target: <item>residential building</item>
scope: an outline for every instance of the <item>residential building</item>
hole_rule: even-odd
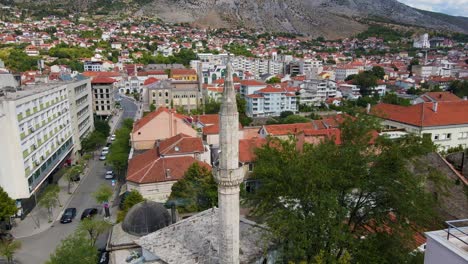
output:
[[[463,100],[454,94],[449,92],[428,92],[421,95],[412,101],[412,104],[417,104],[427,102],[452,102],[461,101]]]
[[[84,64],[84,71],[101,72],[103,69],[103,62],[101,61],[85,61]]]
[[[267,87],[267,84],[263,82],[254,80],[244,80],[240,81],[240,95],[244,97],[245,97],[248,95],[254,94],[257,91]]]
[[[135,122],[130,138],[132,148],[136,150],[152,149],[158,140],[162,140],[173,137],[180,133],[193,137],[197,137],[197,132],[188,121],[188,117],[178,113],[174,110],[163,107],[161,107]]]
[[[202,96],[199,81],[187,81],[165,80],[155,82],[151,83],[144,88],[146,91],[149,104],[153,104],[156,108],[163,107],[169,107],[173,108],[182,107],[188,111],[196,109],[201,105],[202,101]]]
[[[106,117],[112,115],[115,107],[115,93],[114,84],[118,81],[109,77],[98,77],[93,78],[91,82],[93,94],[93,103],[94,113],[98,116],[102,117]]]
[[[298,112],[297,97],[295,93],[297,90],[294,88],[288,88],[290,87],[283,88],[280,86],[276,87],[269,85],[267,87],[259,90],[252,94],[246,96],[247,106],[247,115],[252,117],[273,116],[279,116],[282,112],[287,111]]]
[[[73,139],[74,147],[74,155],[78,157],[81,153],[81,142],[90,132],[94,131],[93,102],[92,98],[93,98],[91,86],[91,80],[87,78],[87,79],[80,80],[72,82],[67,85],[68,91],[69,108],[70,118],[72,126]]]
[[[347,77],[351,75],[355,75],[359,73],[359,69],[357,67],[346,65],[342,66],[340,66],[335,69],[335,77],[336,81],[344,81]]]
[[[416,48],[422,48],[426,49],[430,48],[429,35],[426,33],[423,34],[418,36],[416,36],[413,40],[413,47]]]
[[[170,72],[170,78],[181,81],[197,81],[198,78],[197,73],[194,69],[171,69]]]
[[[439,150],[446,150],[450,148],[461,146],[465,148],[468,146],[468,110],[468,101],[463,100],[461,101],[456,101],[426,102],[417,104],[410,106],[403,106],[387,104],[382,103],[375,106],[370,112],[374,115],[380,117],[384,126],[389,129],[403,129],[408,132],[417,134],[423,136],[430,137],[435,144],[439,146]]]
[[[414,76],[416,76],[425,79],[429,78],[429,76],[433,75],[436,73],[436,69],[431,65],[413,65],[411,69]]]
[[[62,82],[25,86],[20,90],[3,93],[0,97],[0,144],[2,148],[0,155],[0,185],[12,198],[17,200],[20,208],[20,214],[26,213],[36,205],[35,194],[41,190],[45,182],[52,181],[51,176],[56,168],[66,161],[71,161],[76,153],[80,148],[80,139],[94,128],[90,112],[90,91],[89,80]]]
[[[166,202],[171,193],[172,185],[184,177],[185,172],[193,163],[197,163],[201,166],[211,170],[208,162],[210,162],[210,154],[208,146],[203,145],[201,138],[193,137],[183,134],[179,134],[175,136],[162,141],[157,142],[152,149],[148,150],[143,153],[132,158],[129,162],[127,177],[127,186],[128,190],[136,190],[140,192],[145,199],[163,203]]]
[[[323,103],[325,103],[328,98],[332,98],[336,97],[337,93],[337,87],[336,82],[328,79],[320,80],[314,79],[316,80],[305,80],[300,86],[300,100],[301,104],[313,105],[314,106],[319,106]]]
[[[314,59],[305,59],[301,61],[300,66],[300,74],[301,74],[305,75],[307,79],[312,79],[317,78],[318,74],[322,72],[323,70],[323,65],[322,60]]]
[[[428,232],[424,233],[427,239],[424,255],[424,264],[437,264],[441,263],[460,264],[468,263],[468,219],[447,221],[448,228],[446,229]]]

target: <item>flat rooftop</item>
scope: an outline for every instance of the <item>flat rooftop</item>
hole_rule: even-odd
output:
[[[468,261],[468,219],[463,220],[448,221],[449,227],[448,229],[426,232],[426,237],[431,238],[444,246],[448,249],[452,251]]]
[[[24,85],[20,87],[15,91],[17,92],[5,91],[4,96],[0,96],[0,100],[16,100],[33,95],[42,93],[58,87],[72,83],[77,82],[77,80],[73,80],[71,81],[64,81],[45,83],[41,83],[28,85]]]

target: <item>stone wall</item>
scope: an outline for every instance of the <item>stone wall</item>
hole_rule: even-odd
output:
[[[463,168],[462,175],[464,175],[466,179],[468,176],[468,155],[466,152],[464,156],[463,154],[463,152],[455,152],[457,153],[452,153],[447,155],[446,158],[446,160],[452,164],[457,170],[460,170],[462,165],[462,158],[464,157]]]

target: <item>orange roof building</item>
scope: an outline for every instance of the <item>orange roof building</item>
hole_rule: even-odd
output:
[[[385,128],[394,129],[403,129],[411,133],[415,133],[424,136],[430,137],[439,148],[441,150],[459,146],[460,145],[466,147],[468,144],[468,101],[464,100],[447,101],[439,100],[421,103],[410,106],[401,106],[381,103],[372,108],[370,113],[382,119]],[[444,95],[440,98],[436,94],[435,99],[442,99]],[[427,97],[432,99],[432,96]]]

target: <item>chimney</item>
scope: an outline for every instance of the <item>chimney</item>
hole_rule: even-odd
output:
[[[366,113],[369,114],[371,110],[371,105],[372,104],[368,103],[366,109]]]
[[[173,119],[173,123],[174,135],[173,133],[174,136],[178,134],[177,127],[177,120],[175,119]]]
[[[156,146],[157,154],[158,158],[160,155],[160,141],[159,138],[156,142]]]
[[[437,112],[438,106],[438,102],[434,102],[433,105],[433,109],[431,109],[435,112]]]

